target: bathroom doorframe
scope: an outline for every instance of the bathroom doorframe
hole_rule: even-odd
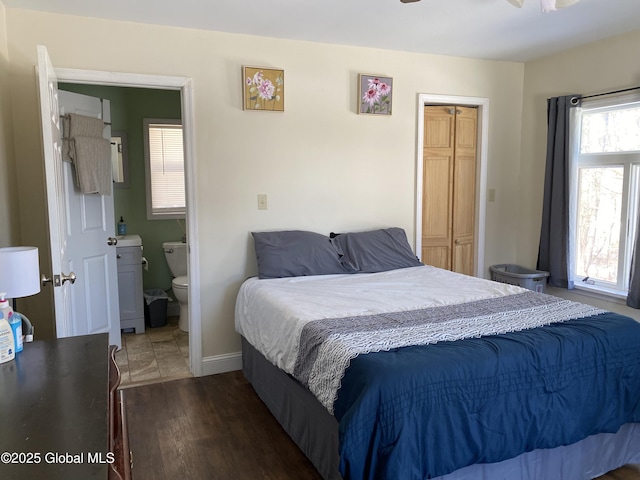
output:
[[[188,77],[151,75],[62,68],[54,68],[59,82],[119,87],[147,88],[180,91],[184,139],[185,180],[187,212],[187,234],[189,254],[188,274],[189,290],[189,361],[191,373],[197,377],[202,375],[202,327],[200,301],[199,237],[198,233],[197,194],[195,147],[195,117],[192,79]]]

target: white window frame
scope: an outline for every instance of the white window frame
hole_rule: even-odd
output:
[[[582,114],[598,110],[602,111],[619,109],[634,104],[640,105],[640,96],[636,94],[601,100],[584,102],[581,107],[573,109],[570,121],[571,126],[570,171],[570,277],[573,281],[575,288],[621,299],[626,298],[628,292],[631,261],[636,232],[640,195],[640,151],[611,152],[601,153],[580,153]],[[618,273],[616,283],[590,279],[586,281],[576,274],[577,235],[578,217],[578,170],[582,167],[612,167],[614,166],[623,167],[623,182],[619,250],[622,254],[618,260]]]
[[[153,209],[152,196],[152,179],[150,163],[149,125],[178,125],[182,128],[182,121],[179,119],[143,118],[143,125],[144,148],[145,162],[145,175],[146,197],[146,202],[147,220],[178,219],[185,219],[186,215],[186,190],[185,193],[185,207],[177,208]]]

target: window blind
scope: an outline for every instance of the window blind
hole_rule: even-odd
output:
[[[151,178],[151,194],[152,214],[159,214],[171,212],[185,212],[185,190],[183,144],[183,131],[181,125],[159,124],[149,124],[148,132],[149,146],[149,167]]]

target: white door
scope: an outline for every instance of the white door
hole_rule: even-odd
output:
[[[75,185],[73,166],[62,159],[62,125],[60,114],[75,113],[102,118],[106,123],[110,120],[108,105],[95,98],[58,91],[56,75],[45,47],[38,46],[38,72],[48,210],[55,315],[57,337],[63,337],[108,332],[110,344],[121,346],[118,300],[115,236],[115,225],[112,196],[81,194]],[[104,137],[110,139],[110,128],[105,128]]]

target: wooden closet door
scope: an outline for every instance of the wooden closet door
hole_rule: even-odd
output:
[[[424,130],[422,214],[422,247],[421,258],[423,263],[469,275],[474,275],[476,155],[477,145],[477,109],[468,107],[446,106],[424,106]]]
[[[455,106],[426,106],[424,110],[425,119],[424,124],[423,177],[423,184],[422,207],[423,211],[422,226],[422,251],[421,259],[423,263],[450,270],[451,264],[453,196],[454,148]]]
[[[452,271],[469,275],[474,275],[474,248],[475,214],[476,161],[477,139],[477,108],[456,107],[453,189],[453,206],[452,229],[453,246],[452,251]]]

